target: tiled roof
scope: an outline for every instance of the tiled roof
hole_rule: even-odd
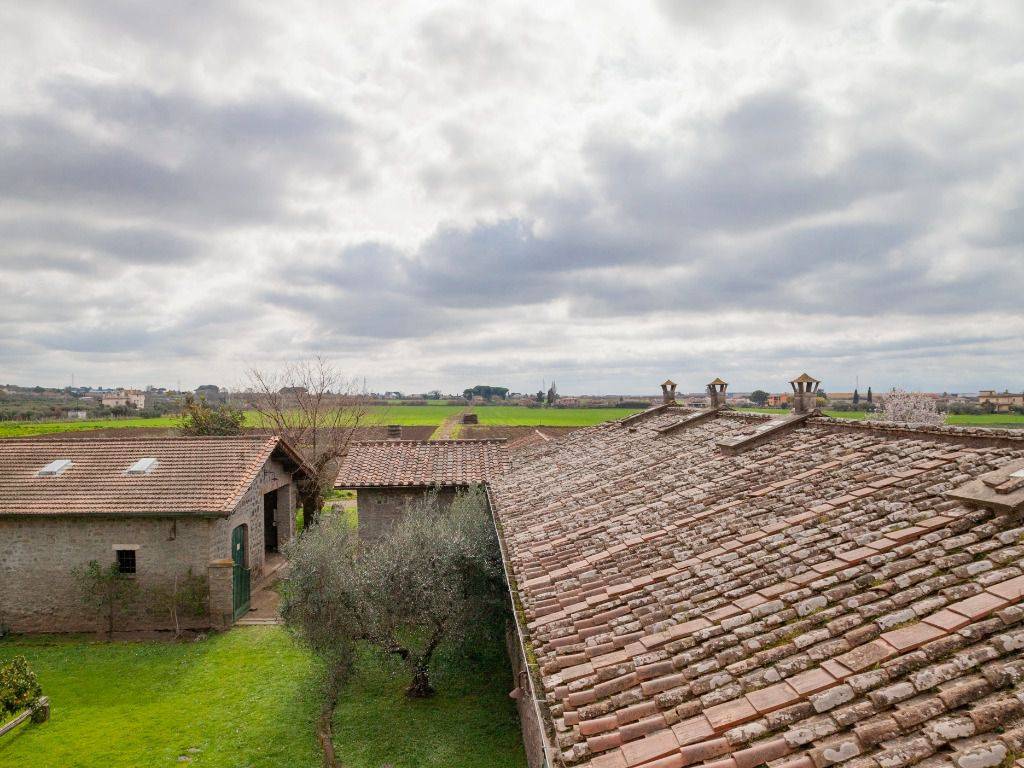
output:
[[[284,460],[291,470],[299,467],[299,459],[281,438],[266,435],[252,437],[48,439],[12,439],[0,441],[0,515],[21,514],[55,515],[104,514],[128,515],[149,514],[229,514],[272,454]],[[73,464],[58,475],[46,477],[36,474],[49,462],[68,458]],[[148,474],[127,474],[128,468],[141,458],[156,458],[157,466]]]
[[[667,432],[656,431],[679,421],[687,412],[672,408],[629,422],[576,431],[561,441],[513,455],[512,471],[490,486],[521,605],[552,740],[566,764],[608,768],[681,768],[685,766],[819,768],[835,764],[855,768],[955,765],[962,768],[1008,765],[1024,752],[1024,550],[1020,517],[946,497],[946,491],[984,495],[969,483],[986,475],[985,487],[1010,499],[1018,490],[1010,470],[1024,465],[1024,435],[998,431],[858,425],[816,417],[726,454],[719,443],[754,431],[758,418],[725,412]]]
[[[341,464],[335,484],[336,488],[359,488],[456,486],[461,487],[481,484],[500,476],[508,467],[508,454],[504,440],[446,440],[430,441],[386,440],[380,441],[352,442]]]

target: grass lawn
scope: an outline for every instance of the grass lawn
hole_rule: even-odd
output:
[[[313,724],[319,709],[317,665],[280,627],[245,627],[193,643],[135,642],[104,643],[81,637],[16,637],[0,640],[0,660],[20,653],[27,657],[51,702],[51,722],[21,726],[0,740],[0,766],[32,766],[36,768],[124,768],[191,765],[212,768],[318,768],[320,760]],[[495,648],[489,657],[472,665],[460,664],[437,676],[438,697],[424,702],[408,702],[401,693],[405,680],[364,657],[338,712],[335,741],[339,757],[351,768],[434,766],[525,766],[515,713],[507,694],[510,684],[507,663]]]
[[[551,426],[574,427],[590,426],[606,421],[620,419],[639,411],[641,409],[619,408],[530,408],[519,406],[481,406],[473,409],[478,416],[480,425],[495,426]]]
[[[389,660],[375,663],[368,652],[339,702],[334,723],[334,740],[340,758],[349,768],[379,768],[384,765],[406,768],[525,768],[526,764],[514,701],[508,697],[512,682],[507,659],[499,642],[473,661],[443,658],[432,681],[438,692],[431,700],[406,700],[403,692],[409,680],[398,664]]]

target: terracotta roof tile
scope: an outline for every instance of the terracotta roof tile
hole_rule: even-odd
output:
[[[432,441],[384,440],[378,441],[352,442],[341,464],[335,483],[335,488],[436,487],[464,487],[482,484],[495,479],[507,470],[509,461],[505,440],[446,440]]]
[[[994,706],[968,717],[982,703],[1024,683],[1024,548],[1017,543],[1024,531],[998,510],[965,506],[944,492],[1024,458],[1024,435],[1000,431],[853,424],[817,417],[768,437],[734,456],[718,449],[719,441],[751,433],[759,418],[722,412],[681,429],[662,430],[686,417],[685,410],[669,407],[623,426],[614,424],[573,432],[561,441],[512,458],[512,471],[489,484],[541,674],[540,689],[553,718],[580,711],[580,720],[565,717],[558,739],[565,763],[598,766],[718,765],[745,768],[761,763],[798,768],[899,766],[938,758],[932,745],[949,742],[953,756],[975,748],[960,743],[963,722],[995,739]],[[579,666],[583,657],[595,669],[565,684],[560,658]],[[599,742],[581,732],[588,720],[621,738]]]
[[[279,437],[263,436],[211,437],[17,439],[0,440],[0,515],[165,514],[226,514],[232,510],[271,456],[281,458],[292,472],[299,469],[301,458]],[[71,465],[56,476],[39,476],[39,469],[57,459],[70,459]],[[127,469],[141,458],[156,458],[156,466],[146,474],[128,474]]]

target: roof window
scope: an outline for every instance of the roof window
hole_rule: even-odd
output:
[[[37,476],[46,477],[58,476],[74,464],[70,459],[57,459],[49,463],[37,472]]]
[[[138,459],[125,473],[129,475],[141,475],[151,473],[158,465],[157,459],[150,457]]]

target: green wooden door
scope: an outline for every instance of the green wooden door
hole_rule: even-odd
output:
[[[246,567],[247,553],[247,526],[243,524],[235,528],[232,533],[233,584],[233,615],[236,620],[247,612],[250,606],[250,570]]]

